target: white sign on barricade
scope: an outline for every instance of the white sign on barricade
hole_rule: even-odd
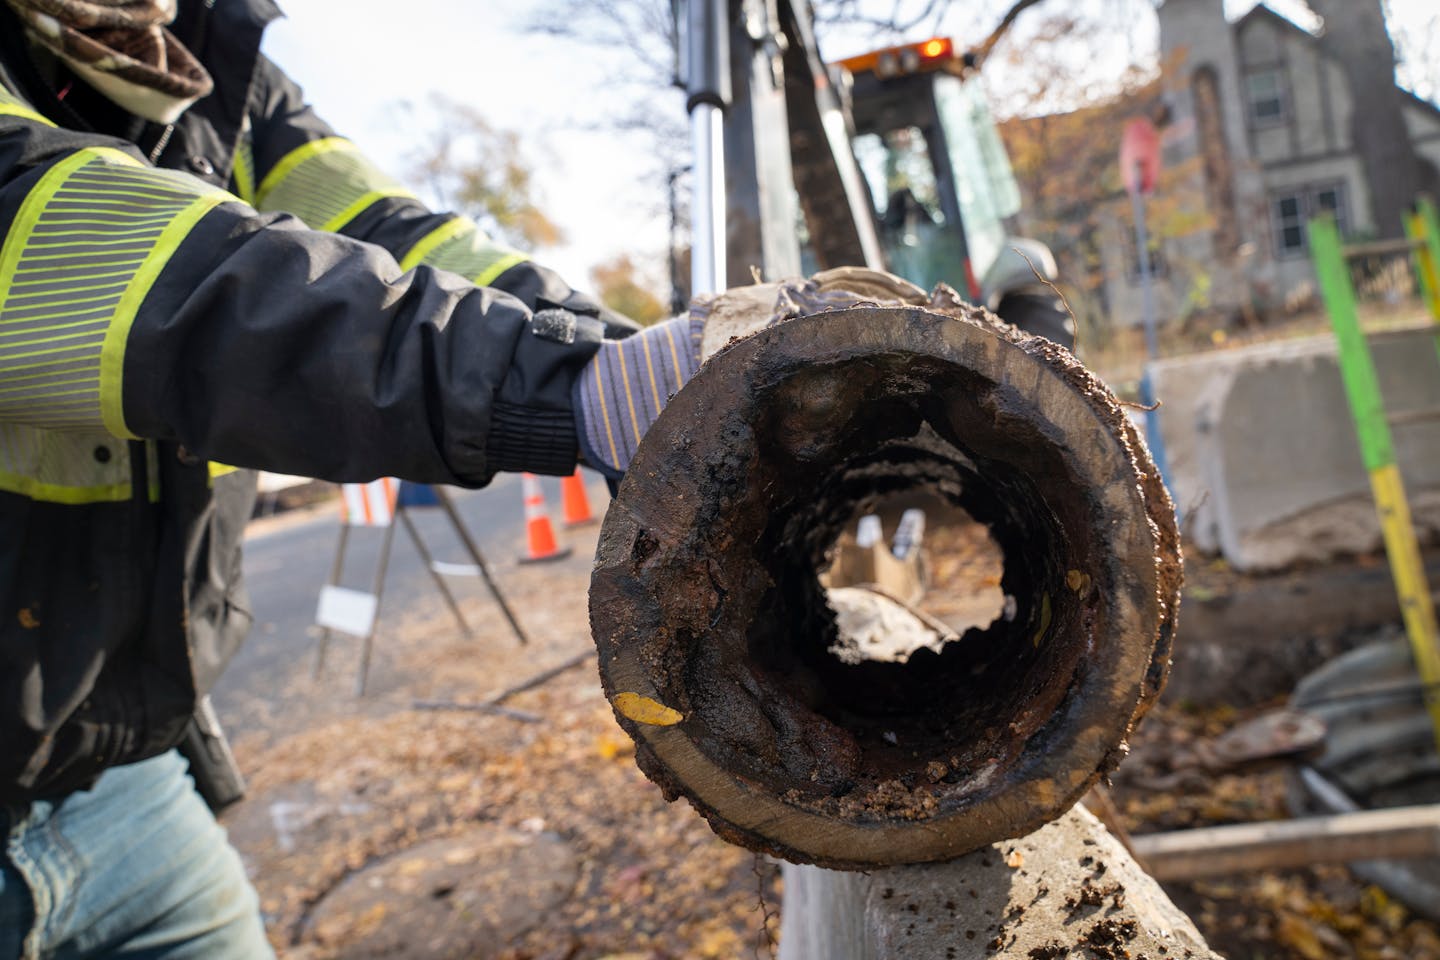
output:
[[[358,636],[366,636],[372,634],[378,609],[378,599],[373,593],[327,584],[321,590],[315,621],[319,626]]]

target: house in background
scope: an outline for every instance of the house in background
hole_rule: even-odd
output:
[[[1166,102],[1173,119],[1164,136],[1166,165],[1175,168],[1190,163],[1192,182],[1185,185],[1186,196],[1206,208],[1197,228],[1157,241],[1154,269],[1160,320],[1174,320],[1199,306],[1238,315],[1280,309],[1314,290],[1304,224],[1317,213],[1332,211],[1346,236],[1364,239],[1374,228],[1361,162],[1350,138],[1350,101],[1341,67],[1323,52],[1316,36],[1261,5],[1233,23],[1225,21],[1220,0],[1165,0],[1158,10]],[[1115,323],[1137,323],[1140,316],[1140,279],[1128,204],[1110,203],[1100,221],[1100,247],[1105,301]],[[1413,143],[1425,161],[1440,168],[1440,108],[1406,94],[1406,122]]]

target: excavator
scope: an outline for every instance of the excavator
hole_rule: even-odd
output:
[[[980,44],[963,50],[949,38],[933,37],[827,63],[820,55],[811,8],[805,0],[692,0],[675,6],[694,151],[692,221],[691,292],[703,292],[778,277],[847,265],[889,270],[927,289],[942,281],[1024,330],[1073,347],[1073,321],[1052,284],[1058,278],[1053,254],[1041,241],[1015,235],[1021,197],[978,74],[1011,17]]]

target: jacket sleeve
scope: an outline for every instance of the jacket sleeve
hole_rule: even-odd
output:
[[[425,264],[459,274],[474,283],[514,295],[533,310],[555,306],[603,319],[610,335],[627,335],[636,325],[568,286],[558,275],[519,252],[489,238],[468,217],[430,211],[408,191],[370,162],[351,142],[339,136],[307,104],[299,87],[271,62],[261,56],[253,89],[249,128],[239,147],[234,178],[235,192],[262,212],[291,212],[315,230],[333,231],[385,247],[405,269]]]
[[[151,168],[125,143],[59,129],[0,87],[0,420],[48,430],[105,430],[119,437],[174,440],[210,460],[342,481],[394,475],[422,481],[481,484],[501,469],[569,473],[578,452],[569,388],[603,336],[600,320],[563,311],[533,312],[517,298],[423,264],[406,271],[383,246],[309,229],[293,216],[261,214],[232,195],[179,172]]]

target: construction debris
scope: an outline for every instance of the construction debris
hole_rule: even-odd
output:
[[[1440,805],[1426,805],[1251,824],[1238,824],[1134,837],[1134,849],[1151,874],[1162,881],[1247,873],[1260,870],[1290,869],[1322,863],[1341,863],[1391,858],[1440,858]]]

